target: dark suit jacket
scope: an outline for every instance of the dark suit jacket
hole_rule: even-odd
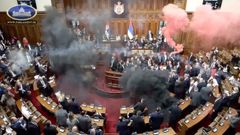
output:
[[[186,90],[185,92],[184,86],[184,82],[180,81],[179,83],[178,80],[175,84],[175,88],[174,89],[176,96],[176,97],[180,99],[181,98],[182,100],[185,96]]]
[[[182,110],[176,105],[172,105],[169,109],[170,113],[170,117],[169,121],[171,125],[172,125],[176,124],[178,120],[182,114]]]
[[[70,103],[70,110],[69,111],[73,112],[75,114],[79,114],[81,110],[80,106],[77,102],[74,102]]]
[[[82,132],[87,133],[91,127],[91,119],[86,116],[80,116],[82,117],[78,117],[78,119],[79,123],[77,125],[80,131],[84,131]]]
[[[200,92],[196,91],[195,91],[191,93],[190,96],[190,97],[192,100],[190,105],[194,107],[197,107],[202,104],[203,101],[201,100],[203,100]]]
[[[164,114],[161,112],[154,112],[150,114],[150,123],[154,131],[155,130],[160,129],[160,125],[161,125],[164,119]]]
[[[184,81],[184,90],[187,91],[189,89],[190,85],[190,79],[189,78],[185,80]]]
[[[121,121],[117,123],[117,131],[119,134],[120,135],[130,135],[131,133],[130,127],[128,125],[129,121]]]
[[[205,82],[200,82],[200,84],[199,82],[197,86],[199,91],[200,90],[201,90],[202,87],[206,87],[207,85],[207,83]]]
[[[45,126],[44,129],[44,131],[43,131],[45,135],[57,135],[58,133],[57,129],[55,129],[57,128],[51,125],[49,127]]]
[[[40,129],[37,124],[38,123],[28,122],[27,125],[27,131],[28,135],[32,135],[34,132],[34,135],[41,135],[41,133]]]
[[[145,124],[143,118],[140,116],[133,115],[131,118],[132,122],[132,126],[131,124],[133,131],[134,132],[141,133],[145,132]]]
[[[198,68],[193,67],[190,72],[190,77],[196,76],[200,73],[200,69]]]
[[[135,112],[139,111],[139,109],[142,113],[143,112],[146,106],[144,103],[138,102],[137,103],[134,107]]]

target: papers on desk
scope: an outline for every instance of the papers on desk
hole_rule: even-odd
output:
[[[21,110],[22,114],[28,119],[31,115],[32,113],[33,112],[29,111],[28,107],[27,107],[23,104],[22,103]]]
[[[81,106],[86,107],[87,105],[86,104],[82,104]]]
[[[101,110],[103,108],[100,106],[98,106],[97,109]]]

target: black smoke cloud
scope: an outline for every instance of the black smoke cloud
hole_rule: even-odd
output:
[[[85,85],[90,82],[94,80],[94,76],[91,72],[91,65],[95,65],[97,60],[97,54],[94,48],[94,42],[87,41],[81,44],[70,28],[68,28],[66,23],[65,16],[62,14],[57,12],[57,10],[53,8],[47,8],[47,14],[42,23],[43,40],[45,41],[48,47],[48,51],[47,52],[50,64],[53,70],[62,76],[62,78],[66,77],[66,79],[69,78],[76,80],[79,80],[75,83],[82,85]]]
[[[158,71],[138,70],[136,71],[129,71],[123,74],[122,78],[120,79],[120,83],[124,90],[128,91],[130,93],[130,97],[134,99],[137,99],[144,98],[149,109],[151,111],[157,107],[158,106],[159,106],[164,109],[166,109],[172,105],[173,104],[177,102],[177,100],[173,97],[171,97],[169,91],[167,90],[168,86],[168,79],[169,73],[166,71]]]

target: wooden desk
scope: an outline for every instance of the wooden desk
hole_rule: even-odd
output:
[[[104,127],[104,119],[97,119],[91,118],[91,123],[94,124],[94,123],[99,127]]]
[[[212,129],[209,133],[208,131],[209,135],[221,135],[225,133],[228,129],[230,127],[230,123],[229,119],[226,120],[225,118],[224,123],[221,127],[220,123],[217,123],[215,127],[217,129],[216,133],[215,131],[214,133]],[[236,110],[232,108],[231,109],[231,113],[226,112],[227,114],[227,115],[235,116],[238,114]],[[226,114],[225,114],[224,118],[226,115]]]
[[[122,115],[126,115],[134,112],[134,108],[132,107],[121,107],[120,110],[120,114]]]
[[[191,103],[191,97],[190,99],[189,97],[185,99],[181,101],[181,102],[178,106],[181,110],[185,110]]]
[[[41,97],[40,95],[36,97],[36,98],[43,107],[49,111],[49,112],[54,113],[58,110],[58,106],[57,105],[54,101],[48,102],[48,98],[50,97],[46,98],[48,97]],[[54,104],[55,106],[56,107],[53,106]]]
[[[153,50],[151,49],[143,49],[139,48],[135,48],[131,50],[131,53],[134,54],[142,54],[149,55],[153,53]]]
[[[33,111],[28,107],[30,106],[24,105],[23,104],[21,100],[17,100],[16,103],[16,105],[18,109],[22,114],[24,117],[28,119],[30,116],[33,116],[33,119],[36,120],[37,124],[38,123],[41,121],[41,117],[40,116],[36,116]]]
[[[105,83],[106,83],[108,87],[112,88],[116,88],[120,89],[119,82],[119,78],[121,78],[122,74],[122,73],[112,71],[108,70],[106,70],[105,73]]]
[[[188,129],[189,129],[196,125],[204,119],[210,112],[213,108],[213,104],[208,102],[207,104],[209,105],[207,107],[205,103],[204,108],[206,110],[202,110],[203,107],[199,108],[196,109],[201,109],[201,114],[197,115],[199,114],[195,114],[195,119],[192,119],[191,115],[193,115],[191,114],[197,110],[195,110],[190,114],[188,115],[184,118],[179,121],[178,124],[180,126],[179,129],[179,133],[177,134],[181,135],[185,135]],[[188,122],[184,121],[186,120],[187,117]]]
[[[213,108],[213,104],[208,102],[208,106],[204,106],[205,108],[205,110],[201,112],[201,114],[196,116],[196,118],[195,119],[189,118],[189,122],[187,124],[184,120],[183,125],[188,129],[189,129],[197,124],[205,118],[210,112]]]
[[[104,114],[106,114],[106,108],[105,107],[92,105],[81,104],[81,106],[79,106],[83,109],[82,110],[89,112],[93,112],[94,110],[99,113]]]
[[[158,135],[177,135],[175,131],[170,127],[168,128],[168,132],[165,133],[164,134],[163,129],[158,130],[159,134],[158,132]],[[149,134],[147,135],[154,135],[154,132],[152,131],[148,132],[144,132],[147,133]],[[137,134],[140,135],[144,135],[142,134]]]

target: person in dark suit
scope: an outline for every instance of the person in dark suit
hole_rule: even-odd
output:
[[[115,56],[112,56],[110,63],[110,67],[112,71],[117,71],[118,63],[118,61]]]
[[[200,92],[196,91],[194,91],[190,94],[190,98],[192,99],[190,106],[194,108],[195,108],[202,104],[203,102],[202,96]]]
[[[139,111],[143,112],[145,110],[146,106],[146,105],[143,98],[139,101],[141,102],[137,102],[134,106],[134,109],[135,113]]]
[[[193,63],[196,58],[195,57],[191,51],[189,58],[188,59],[189,63]]]
[[[190,77],[194,77],[198,76],[199,72],[200,74],[200,69],[196,67],[193,67],[190,71]]]
[[[175,97],[179,99],[181,99],[185,98],[185,94],[186,92],[184,88],[184,85],[183,78],[179,78],[175,83],[174,93],[177,95]]]
[[[91,127],[91,120],[89,116],[88,117],[87,112],[83,111],[82,110],[81,115],[79,115],[77,119],[78,121],[77,125],[79,130],[85,133],[87,133]]]
[[[147,36],[146,34],[146,38],[148,41],[152,41],[153,39],[153,32],[152,34],[151,30],[149,30]]]
[[[150,123],[150,124],[153,130],[155,130],[160,129],[160,125],[161,125],[164,119],[164,115],[161,111],[161,108],[159,107],[157,107],[156,111],[151,113],[150,116],[150,121],[149,119]]]
[[[92,113],[94,113],[90,116],[93,118],[98,119],[105,119],[105,117],[100,113],[95,110],[94,109]]]
[[[175,104],[174,104],[168,109],[170,114],[169,117],[170,117],[169,120],[169,124],[171,127],[175,127],[177,122],[181,116],[182,114],[182,110]]]
[[[229,101],[229,98],[224,95],[223,94],[220,98],[216,99],[214,104],[213,109],[212,118],[215,118],[216,117],[218,113],[222,111],[224,107],[229,106],[227,105]]]
[[[202,98],[202,104],[205,104],[208,100],[209,102],[210,97],[212,94],[212,92],[210,88],[208,87],[202,87],[200,90],[200,91]]]
[[[189,75],[184,75],[184,79],[183,83],[184,87],[184,91],[185,91],[189,90],[190,84],[190,80]]]
[[[23,117],[19,118],[13,117],[11,119],[11,127],[17,134],[18,135],[26,135],[27,134],[26,121]]]
[[[197,83],[198,90],[201,90],[202,87],[206,87],[207,85],[207,84],[204,79],[203,81],[203,78],[200,78],[199,81],[198,85]]]
[[[129,120],[125,120],[123,117],[119,117],[119,122],[118,122],[116,127],[117,129],[117,133],[118,131],[119,135],[130,135],[131,134],[131,130],[129,125],[127,124],[129,124]]]
[[[32,117],[31,115],[28,119],[27,124],[27,128],[26,126],[27,130],[27,135],[32,135],[34,132],[34,135],[41,135],[41,133],[40,129],[38,125],[32,118]]]
[[[47,135],[57,135],[58,133],[58,132],[56,128],[56,126],[52,125],[50,121],[47,121],[43,130],[44,134]]]
[[[75,98],[72,98],[72,102],[71,100],[69,110],[70,111],[75,114],[79,114],[81,111],[82,110],[78,102],[75,101]]]
[[[67,111],[68,113],[70,109],[70,103],[67,99],[66,97],[59,103],[62,105],[63,109]]]
[[[52,88],[48,82],[45,76],[39,76],[37,79],[37,85],[41,93],[42,94],[47,97],[50,96],[51,96],[52,92],[53,94],[53,89]]]
[[[141,116],[141,113],[143,112],[139,111],[138,111],[136,115],[134,115],[130,118],[131,122],[131,125],[133,132],[141,133],[145,132],[145,125],[144,120]]]
[[[67,121],[68,115],[67,111],[63,109],[61,105],[59,105],[59,110],[55,112],[56,120],[57,125],[60,126],[66,127],[67,125]]]

